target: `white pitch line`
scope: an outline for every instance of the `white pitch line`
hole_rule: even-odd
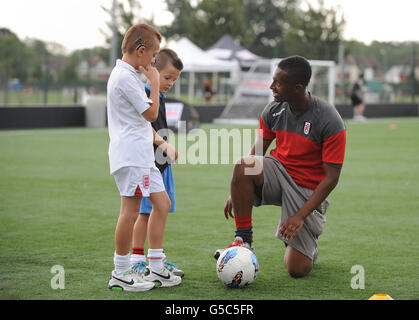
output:
[[[0,137],[5,136],[27,136],[48,135],[52,135],[50,134],[59,135],[76,135],[80,134],[101,133],[107,133],[107,128],[87,128],[85,129],[32,129],[26,130],[28,129],[16,130],[8,130],[6,131],[0,130]]]

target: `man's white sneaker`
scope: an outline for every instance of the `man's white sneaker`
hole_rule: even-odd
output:
[[[118,290],[138,292],[146,291],[150,290],[154,288],[154,283],[145,280],[143,276],[140,276],[131,268],[125,272],[121,274],[116,274],[114,269],[111,275],[108,285],[108,288],[112,290]]]
[[[354,116],[353,119],[355,121],[362,122],[366,122],[367,120],[367,118],[365,116],[361,115],[356,115],[358,116]]]
[[[153,282],[156,288],[157,287],[170,287],[178,285],[182,282],[181,277],[175,275],[170,271],[166,268],[165,269],[164,267],[162,271],[157,271],[153,270],[150,266],[147,266],[144,273],[144,277],[146,281]]]

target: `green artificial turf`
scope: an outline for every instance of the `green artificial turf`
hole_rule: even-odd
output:
[[[224,219],[223,207],[228,194],[233,164],[216,165],[202,164],[182,164],[174,166],[176,190],[176,212],[168,217],[165,238],[165,251],[170,261],[178,264],[186,273],[181,286],[140,293],[115,292],[107,289],[107,284],[113,265],[114,231],[119,212],[120,199],[113,177],[109,175],[107,129],[68,129],[0,131],[0,299],[142,299],[208,299],[213,300],[230,299],[358,299],[365,300],[376,293],[387,293],[395,299],[419,299],[419,118],[374,120],[364,123],[347,122],[347,145],[346,158],[339,184],[329,198],[331,205],[327,213],[327,221],[323,235],[319,238],[319,258],[310,275],[302,279],[292,279],[283,266],[284,245],[274,237],[280,214],[280,207],[269,206],[253,209],[254,243],[260,267],[257,280],[245,289],[233,290],[224,287],[218,280],[212,255],[215,249],[228,245],[234,238],[234,221]],[[365,289],[351,289],[351,267],[361,265],[365,272]],[[53,290],[51,268],[56,265],[64,266],[65,274],[65,288]],[[202,127],[207,131],[221,126],[207,126]],[[391,124],[398,126],[392,130]]]

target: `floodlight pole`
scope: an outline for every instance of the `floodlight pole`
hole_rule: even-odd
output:
[[[416,102],[415,101],[416,93],[416,72],[415,74],[416,66],[416,43],[414,42],[412,42],[413,49],[412,56],[412,70],[411,74],[412,80],[412,96],[411,94],[412,103]]]
[[[46,105],[48,102],[48,96],[49,78],[49,54],[47,48],[45,48],[44,55],[44,62],[45,74],[43,90],[44,92],[44,104]]]
[[[116,18],[117,0],[113,0],[112,5],[111,13],[112,23],[112,36],[111,41],[110,56],[109,65],[113,68],[116,62],[118,51],[117,47],[118,45],[118,40],[117,25]]]
[[[344,45],[342,40],[339,44],[338,50],[339,68],[339,80],[340,96],[339,94],[340,102],[343,103],[344,101],[344,96],[345,98],[344,89],[344,69],[345,65],[344,54]]]

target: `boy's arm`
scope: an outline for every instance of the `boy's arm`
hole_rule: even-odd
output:
[[[165,141],[162,137],[158,135],[154,128],[153,129],[153,143],[163,150],[163,152],[170,158],[171,162],[175,162],[177,160],[178,156],[178,152],[175,148],[175,147]]]
[[[145,68],[140,65],[139,70],[144,73],[149,80],[151,85],[150,96],[149,98],[153,101],[150,104],[150,108],[149,108],[141,114],[146,120],[152,122],[156,121],[158,117],[159,107],[159,86],[160,88],[159,79],[159,73],[155,67],[149,66]]]
[[[159,134],[158,135],[154,128],[152,128],[153,132],[153,143],[159,147],[164,143],[166,142]]]

